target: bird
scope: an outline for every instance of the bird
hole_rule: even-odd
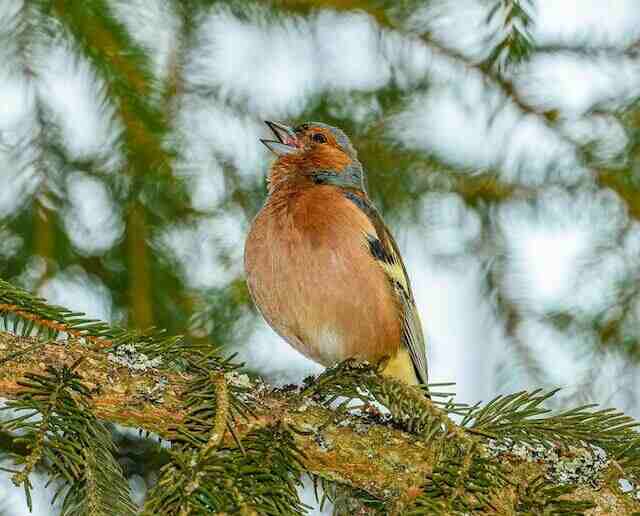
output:
[[[287,343],[313,361],[327,367],[351,358],[379,365],[383,374],[411,385],[427,384],[428,378],[424,335],[408,275],[395,240],[368,196],[366,175],[355,149],[343,130],[320,122],[306,122],[294,128],[279,122],[265,121],[276,138],[259,140],[276,156],[267,176],[267,198],[251,225],[245,244],[244,261],[248,290],[259,312],[266,321]]]

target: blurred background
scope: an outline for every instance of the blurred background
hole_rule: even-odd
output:
[[[244,282],[242,259],[245,234],[265,195],[265,175],[273,158],[258,140],[269,135],[264,118],[294,123],[311,120],[338,125],[350,135],[367,172],[370,194],[398,241],[410,275],[427,336],[431,381],[455,381],[459,401],[474,402],[521,389],[564,387],[554,403],[558,407],[597,402],[640,416],[638,366],[640,355],[640,5],[636,0],[298,0],[248,1],[177,0],[0,0],[0,276],[58,303],[116,324],[140,328],[159,327],[236,352],[248,370],[278,384],[296,382],[321,369],[294,352],[266,326],[252,307]]]

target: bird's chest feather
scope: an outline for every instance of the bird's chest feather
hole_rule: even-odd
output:
[[[314,191],[303,192],[267,204],[254,223],[254,228],[259,234],[254,246],[249,250],[260,263],[255,264],[262,279],[269,282],[270,286],[279,291],[287,291],[288,295],[299,293],[309,299],[313,298],[315,292],[320,292],[329,301],[343,294],[338,280],[355,281],[361,276],[358,270],[374,268],[366,247],[366,234],[374,231],[368,219],[349,201],[340,194],[318,188]]]
[[[375,235],[375,230],[366,216],[350,201],[332,188],[319,187],[284,199],[275,199],[265,206],[254,222],[247,244],[245,256],[249,287],[258,307],[272,327],[302,352],[324,364],[358,354],[364,340],[369,339],[369,354],[380,355],[391,341],[398,341],[399,324],[388,282],[381,268],[372,258],[367,243],[367,235]]]

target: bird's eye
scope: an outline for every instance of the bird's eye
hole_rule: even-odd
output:
[[[320,133],[316,133],[312,135],[312,140],[317,143],[326,143],[327,141],[326,137],[322,134]]]

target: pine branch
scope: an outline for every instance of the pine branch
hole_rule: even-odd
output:
[[[497,203],[511,199],[524,199],[533,198],[539,193],[539,189],[507,182],[499,179],[496,171],[490,170],[482,172],[458,170],[432,155],[422,152],[408,150],[390,141],[386,135],[384,123],[380,123],[361,135],[353,128],[353,143],[361,152],[364,166],[372,177],[394,170],[394,182],[380,180],[375,183],[387,189],[380,192],[380,199],[391,206],[405,204],[407,196],[418,199],[426,193],[435,191],[454,192],[459,195],[472,207],[485,203]],[[367,156],[376,157],[368,162]]]
[[[308,384],[304,391],[278,391],[237,374],[234,364],[209,356],[201,372],[179,373],[156,368],[139,369],[126,367],[113,355],[89,348],[79,339],[52,342],[0,333],[0,350],[4,359],[0,368],[0,394],[12,398],[24,396],[24,388],[18,379],[28,374],[38,375],[70,365],[81,356],[86,367],[78,368],[79,381],[88,388],[87,406],[96,418],[154,431],[179,445],[163,473],[163,486],[174,485],[185,489],[193,477],[194,463],[202,474],[193,494],[212,481],[215,472],[228,479],[235,477],[242,489],[250,487],[240,482],[251,471],[264,471],[266,448],[299,457],[305,469],[323,478],[362,490],[393,514],[394,507],[411,515],[442,506],[446,511],[477,507],[502,507],[508,492],[511,505],[534,506],[556,503],[557,491],[541,492],[534,497],[534,477],[545,474],[550,464],[518,461],[511,456],[491,456],[492,441],[481,433],[495,428],[495,421],[514,421],[513,413],[532,413],[542,394],[519,395],[517,404],[495,401],[486,412],[446,402],[431,405],[426,416],[422,413],[429,403],[420,392],[379,376],[371,366],[349,363],[331,370]],[[586,430],[576,438],[586,437],[589,420],[597,419],[595,438],[624,469],[626,478],[632,478],[638,463],[638,438],[625,421],[609,419],[610,428],[601,413],[577,410],[533,425],[533,434],[544,424],[557,434],[563,420],[570,424],[581,423]],[[365,409],[359,417],[350,409],[326,408],[336,396],[383,400],[393,416],[381,416]],[[190,507],[197,512],[207,504],[235,507],[240,495],[232,490],[229,498],[205,497]],[[484,426],[458,426],[446,418],[446,413],[466,411],[477,416]],[[508,438],[536,443],[541,436],[522,432],[511,433],[505,425],[500,428]],[[238,398],[233,421],[214,408]],[[149,507],[162,507],[175,501],[164,489]],[[606,471],[618,479],[623,475],[612,465]],[[578,447],[582,445],[566,432],[566,441]],[[299,466],[285,474],[291,480],[301,470]],[[291,486],[279,493],[291,502]],[[275,494],[271,490],[263,501],[266,508]],[[532,486],[529,491],[514,487],[519,482]],[[223,420],[228,422],[223,438],[219,438]],[[509,478],[511,483],[497,484],[495,478]],[[282,482],[283,470],[272,481]],[[296,514],[298,505],[290,505],[291,514]],[[223,377],[228,393],[220,389]],[[585,499],[599,504],[597,497]],[[546,420],[541,412],[535,419]],[[542,436],[549,435],[545,427]]]
[[[122,170],[130,183],[125,236],[121,245],[128,264],[125,268],[129,299],[130,320],[135,327],[144,328],[151,326],[155,318],[153,299],[155,292],[154,270],[150,258],[150,228],[155,219],[169,218],[194,213],[187,197],[184,185],[173,173],[174,150],[169,144],[170,122],[168,118],[169,112],[160,100],[168,101],[167,97],[162,98],[162,88],[154,76],[148,54],[137,44],[123,25],[115,16],[108,2],[104,0],[76,3],[54,0],[40,3],[41,10],[59,21],[104,81],[108,95],[113,99],[124,129],[119,143],[126,160]]]
[[[574,150],[579,161],[588,166],[592,165],[588,152],[573,141],[560,130],[555,123],[557,116],[556,111],[542,112],[521,96],[511,81],[490,65],[493,61],[485,62],[474,62],[458,52],[443,45],[423,34],[422,40],[435,54],[443,57],[465,68],[474,70],[481,74],[488,84],[504,94],[522,113],[536,118],[562,141],[570,146]],[[627,167],[617,170],[611,170],[601,167],[593,167],[593,172],[595,179],[599,185],[613,190],[625,201],[631,215],[636,219],[640,218],[638,189],[635,183],[633,171]],[[515,61],[523,61],[535,46],[532,42],[529,46],[527,33],[522,33],[521,44],[516,44],[518,57]],[[529,0],[498,0],[494,3],[497,7],[501,4],[514,6],[521,3],[530,4]],[[524,25],[528,27],[531,23],[527,10],[519,7],[515,10],[525,21]],[[634,163],[637,159],[637,148],[632,150],[628,163]],[[638,125],[637,115],[632,122],[630,132],[637,132]],[[513,12],[507,8],[505,12]],[[498,57],[494,51],[494,58]]]
[[[550,410],[543,408],[542,403],[553,396],[559,389],[545,393],[540,389],[530,393],[525,391],[506,396],[500,396],[480,409],[470,411],[463,421],[462,425],[468,424],[470,428],[499,438],[507,435],[511,438],[531,442],[557,441],[568,442],[588,441],[600,445],[605,445],[626,437],[631,438],[635,437],[635,433],[626,434],[626,430],[634,429],[638,424],[632,418],[612,409],[593,411],[594,405],[589,405],[551,415]]]
[[[43,299],[0,279],[0,321],[4,328],[18,335],[29,336],[33,335],[55,339],[62,333],[78,338],[83,338],[97,347],[113,349],[135,342],[138,350],[153,357],[176,349],[182,337],[165,336],[163,331],[150,330],[143,332],[111,326],[103,322],[87,318],[84,314],[71,311],[65,308],[47,304]]]
[[[187,430],[178,429],[178,446],[171,454],[171,461],[163,468],[159,482],[148,498],[145,508],[147,514],[178,514],[182,516],[197,513],[219,511],[242,514],[257,511],[261,514],[303,514],[295,489],[302,470],[299,454],[289,432],[277,428],[270,431],[263,429],[245,436],[242,444],[236,435],[230,409],[238,401],[234,392],[240,386],[229,387],[223,370],[208,372],[197,366],[196,375],[187,389],[187,399],[183,406],[189,409],[184,426]],[[228,427],[236,440],[237,448],[220,448]],[[272,476],[262,474],[256,477],[253,473],[264,467],[273,465],[275,456],[277,469]]]
[[[495,18],[500,17],[499,30],[499,41],[483,64],[485,67],[497,69],[498,73],[502,74],[507,69],[527,60],[534,48],[533,42],[529,33],[529,27],[534,23],[529,12],[533,8],[531,0],[497,0],[489,11],[486,22],[490,24]]]
[[[261,514],[277,516],[303,515],[305,507],[297,498],[296,487],[303,470],[302,458],[295,445],[293,434],[277,424],[256,430],[243,437],[243,450],[236,448],[222,448],[214,452],[205,446],[199,450],[182,449],[173,453],[171,463],[162,469],[160,479],[155,489],[150,493],[145,508],[145,514],[185,515],[224,512],[231,514]]]
[[[74,4],[56,0],[44,3],[41,9],[62,21],[98,72],[102,75],[107,83],[110,96],[116,98],[125,127],[124,144],[131,167],[141,173],[150,169],[165,174],[170,172],[171,155],[162,147],[162,137],[169,128],[162,109],[153,103],[153,94],[156,86],[147,55],[133,40],[125,28],[115,17],[107,2],[103,0],[94,0],[81,4]]]
[[[53,499],[64,493],[64,498],[61,514],[105,516],[112,514],[135,515],[135,508],[130,499],[128,485],[114,456],[115,448],[110,432],[95,417],[87,405],[89,392],[81,382],[76,370],[82,361],[82,357],[69,366],[65,365],[58,369],[48,366],[43,373],[28,373],[17,382],[21,389],[15,400],[8,401],[3,410],[12,410],[19,414],[0,425],[1,430],[20,433],[15,439],[16,444],[25,445],[28,452],[26,456],[15,455],[17,463],[24,466],[14,474],[12,480],[16,486],[24,486],[30,511],[31,509],[30,483],[29,476],[37,465],[45,466],[51,478],[62,482]]]

